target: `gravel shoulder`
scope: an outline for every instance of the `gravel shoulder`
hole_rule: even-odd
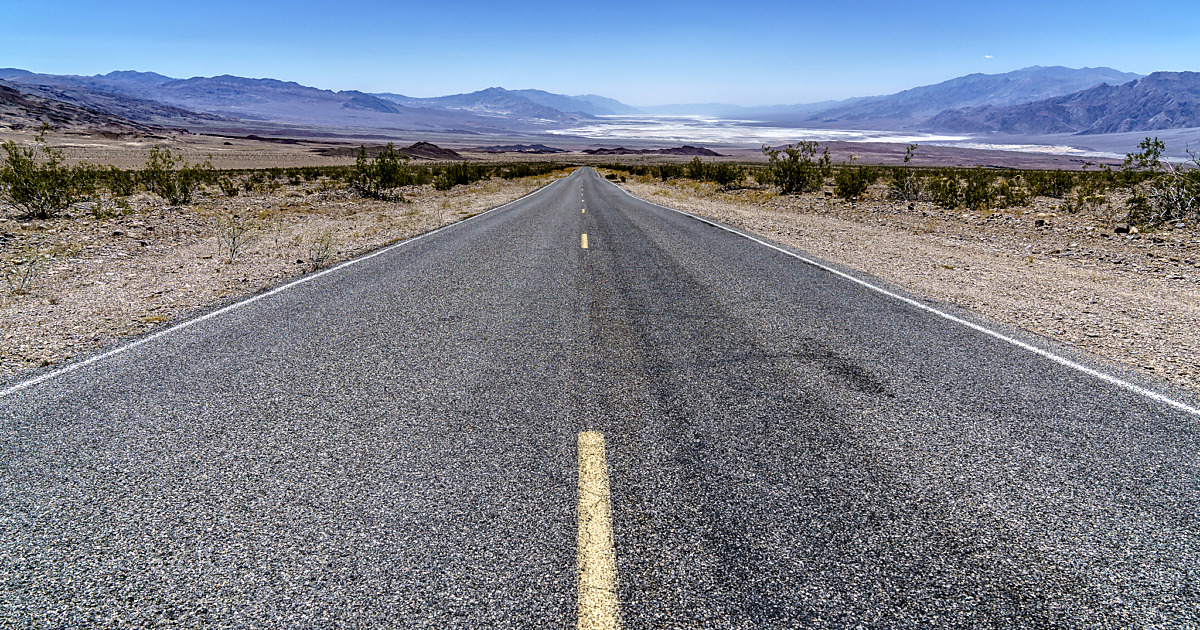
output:
[[[726,223],[891,282],[924,299],[947,303],[1119,362],[1192,391],[1200,390],[1200,234],[1194,226],[1137,234],[1114,234],[1116,219],[1108,209],[1067,213],[1058,200],[1037,198],[1029,206],[982,212],[947,211],[932,204],[889,201],[882,186],[872,190],[869,199],[853,204],[822,193],[784,197],[759,188],[721,192],[713,184],[684,180],[658,181],[648,178],[634,178],[620,185],[639,197]]]
[[[8,286],[0,286],[0,381],[13,381],[24,372],[65,361],[187,318],[199,310],[243,298],[314,270],[510,202],[568,173],[563,170],[546,176],[506,180],[497,178],[441,192],[428,185],[403,189],[404,203],[366,200],[345,189],[325,190],[317,183],[281,184],[274,191],[228,197],[213,189],[203,193],[196,204],[170,208],[160,198],[147,194],[75,205],[65,217],[44,221],[18,221],[14,210],[0,207],[0,259]],[[238,225],[248,229],[244,245],[231,257],[227,239]],[[21,278],[31,257],[37,257],[36,273],[20,288]]]

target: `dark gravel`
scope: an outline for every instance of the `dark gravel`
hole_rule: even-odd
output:
[[[575,625],[575,436],[579,430],[600,429],[608,439],[622,614],[627,628],[1192,627],[1200,621],[1199,420],[863,288],[710,225],[637,201],[585,169],[525,200],[0,399],[0,627],[563,628]]]

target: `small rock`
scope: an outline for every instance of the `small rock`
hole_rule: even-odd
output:
[[[1130,233],[1130,228],[1126,225],[1119,225],[1114,228],[1114,233],[1119,234],[1126,234]]]
[[[119,237],[124,235],[125,234],[122,230],[117,230],[112,232],[112,236],[115,237]]]
[[[1039,218],[1034,221],[1035,228],[1036,227],[1041,227],[1045,225],[1045,219]]]

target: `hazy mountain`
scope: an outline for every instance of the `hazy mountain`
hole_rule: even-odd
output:
[[[1158,72],[1118,86],[1102,84],[1069,95],[1006,107],[989,106],[948,110],[928,120],[924,128],[936,131],[959,133],[998,133],[1010,135],[1075,133],[1080,134],[1098,134],[1200,127],[1200,72]]]
[[[1057,66],[1051,67],[1033,66],[1016,71],[1000,74],[972,74],[931,85],[917,87],[890,95],[857,99],[853,102],[825,109],[806,120],[824,122],[864,122],[878,120],[908,121],[915,122],[926,119],[948,109],[983,106],[1006,106],[1040,100],[1069,94],[1101,84],[1117,85],[1139,78],[1140,75],[1122,72],[1109,68],[1090,68],[1074,69]]]
[[[638,106],[640,111],[647,114],[665,116],[695,116],[721,118],[770,119],[784,117],[793,118],[829,109],[835,106],[842,105],[861,100],[861,97],[843,100],[801,104],[762,106],[742,106],[724,103],[676,104],[649,106]]]
[[[591,104],[595,109],[589,112],[595,115],[634,115],[642,113],[638,108],[631,106],[614,99],[593,94],[586,94],[569,97],[575,100],[585,102]]]
[[[227,75],[178,79],[152,73],[124,71],[92,76],[45,75],[11,69],[0,72],[16,89],[43,97],[60,100],[113,115],[153,124],[196,127],[234,124],[238,120],[279,122],[284,123],[417,130],[452,130],[489,133],[498,131],[535,129],[546,121],[506,120],[479,116],[469,112],[409,108],[373,95],[355,91],[334,92],[274,79],[254,79]]]
[[[84,108],[74,104],[23,93],[0,82],[0,127],[16,130],[38,129],[45,123],[55,130],[74,129],[115,133],[149,133],[165,131],[158,127],[142,124],[122,118]]]
[[[641,112],[652,115],[667,116],[699,116],[722,117],[730,116],[735,118],[748,108],[724,103],[697,103],[695,104],[675,104],[644,106],[637,106]]]
[[[8,79],[9,85],[23,93],[34,97],[67,103],[80,108],[147,125],[174,127],[187,127],[207,124],[227,120],[221,117],[197,112],[169,105],[159,101],[132,96],[105,86],[98,86],[88,81],[73,82],[48,75],[36,75],[31,74]]]
[[[483,115],[575,122],[593,116],[638,113],[637,109],[616,100],[596,95],[568,96],[535,89],[507,90],[499,86],[475,92],[437,97],[413,97],[392,93],[380,93],[374,95],[408,107],[421,107],[469,111]]]
[[[497,86],[471,93],[422,98],[386,93],[374,95],[406,107],[416,107],[470,112],[481,116],[538,121],[576,122],[593,116],[581,110],[586,106],[567,97],[537,90],[512,91]],[[564,110],[545,103],[554,103],[571,109]]]

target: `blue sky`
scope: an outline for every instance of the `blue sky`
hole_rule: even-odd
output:
[[[889,93],[974,72],[1000,73],[1032,65],[1105,66],[1142,74],[1158,70],[1200,70],[1200,2],[1016,1],[985,3],[856,0],[852,2],[707,1],[501,2],[431,0],[426,2],[269,2],[214,0],[203,2],[1,0],[0,20],[6,25],[0,43],[0,65],[56,74],[94,74],[127,69],[153,71],[180,78],[224,74],[290,80],[317,87],[430,96],[473,91],[493,86],[542,89],[566,94],[597,93],[637,105],[720,102],[746,105],[796,103]]]

